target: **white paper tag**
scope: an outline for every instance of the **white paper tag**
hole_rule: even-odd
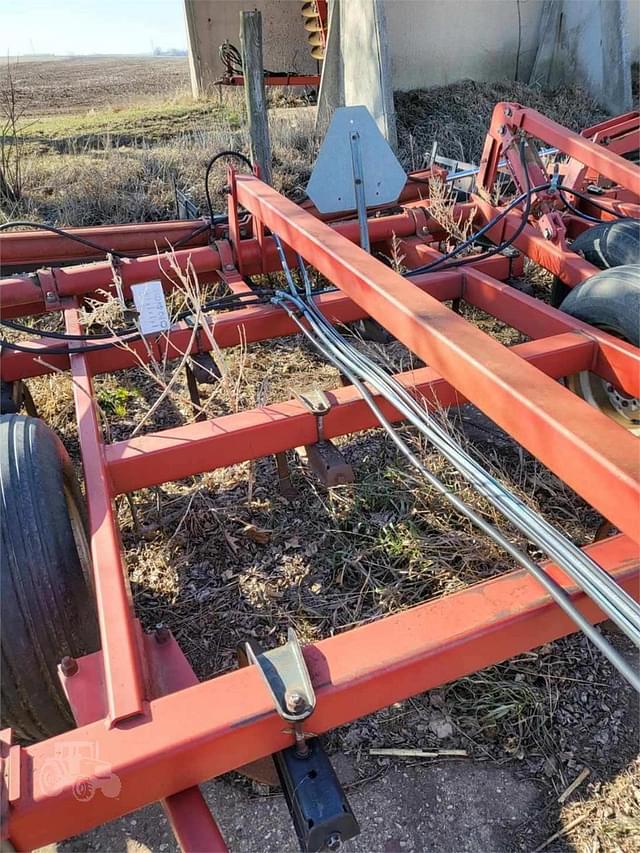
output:
[[[143,335],[148,335],[169,330],[170,324],[163,289],[160,281],[156,280],[130,286],[134,302],[139,315],[140,330]]]

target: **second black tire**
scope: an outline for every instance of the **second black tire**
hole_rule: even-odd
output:
[[[571,290],[562,303],[561,310],[585,322],[610,332],[636,346],[640,346],[640,263],[635,263],[604,270],[592,276]]]
[[[575,239],[571,245],[571,251],[581,254],[590,263],[603,270],[640,262],[640,220],[626,219],[598,224],[587,229]],[[554,307],[559,307],[571,290],[556,277],[552,286],[551,303]]]

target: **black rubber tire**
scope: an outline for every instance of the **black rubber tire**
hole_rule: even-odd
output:
[[[586,260],[602,270],[640,262],[640,220],[629,219],[607,222],[590,227],[577,237],[570,246],[571,250],[584,256]],[[559,307],[571,290],[557,277],[552,285],[551,304],[555,307]]]
[[[601,271],[572,289],[562,303],[561,310],[589,324],[606,330],[630,342],[636,346],[640,346],[640,262]]]
[[[599,272],[572,290],[561,305],[561,309],[572,316],[611,333],[635,345],[640,347],[640,264],[630,264]],[[632,434],[640,437],[640,402],[591,372],[584,371],[565,378],[565,385],[577,395],[588,402]]]
[[[18,739],[29,742],[51,736],[73,727],[73,719],[58,679],[57,666],[65,655],[76,657],[99,649],[99,636],[93,600],[85,573],[89,557],[83,548],[82,535],[85,518],[82,496],[69,457],[57,436],[40,419],[14,414],[0,416],[0,512],[1,516],[0,569],[2,725],[12,727]]]
[[[572,251],[581,253],[585,259],[600,269],[605,269],[640,262],[640,220],[632,219],[623,219],[592,226],[586,230],[575,239],[571,246]]]

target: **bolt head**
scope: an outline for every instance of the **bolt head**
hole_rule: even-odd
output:
[[[285,695],[285,702],[287,709],[290,713],[301,713],[306,707],[306,700],[302,695],[296,692],[287,692]]]
[[[72,656],[66,656],[61,660],[60,667],[62,674],[66,677],[70,677],[74,675],[78,672],[78,663]]]
[[[46,297],[45,297],[47,302],[54,302],[56,299],[56,295],[53,291],[49,291],[46,293]]]
[[[510,117],[512,116],[512,111],[510,107],[506,107],[504,111],[505,116]]]
[[[166,643],[170,638],[171,634],[169,629],[163,625],[157,625],[154,636],[157,643],[162,644]]]
[[[342,838],[340,832],[332,832],[327,838],[325,842],[325,848],[330,851],[336,851],[340,849],[342,845]]]
[[[548,240],[551,239],[552,235],[551,229],[547,228],[545,228],[543,233],[544,237]]]
[[[497,133],[498,131],[498,135],[504,135],[506,131],[506,129],[505,125],[500,125],[498,128]]]

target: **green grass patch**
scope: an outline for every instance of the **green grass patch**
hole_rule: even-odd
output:
[[[42,143],[73,140],[77,142],[92,141],[99,137],[109,138],[127,144],[135,140],[151,143],[167,139],[186,132],[206,129],[213,123],[223,123],[237,128],[242,122],[241,106],[211,102],[194,102],[190,101],[94,110],[81,114],[65,114],[45,116],[34,119],[24,128],[24,136],[27,141]]]

